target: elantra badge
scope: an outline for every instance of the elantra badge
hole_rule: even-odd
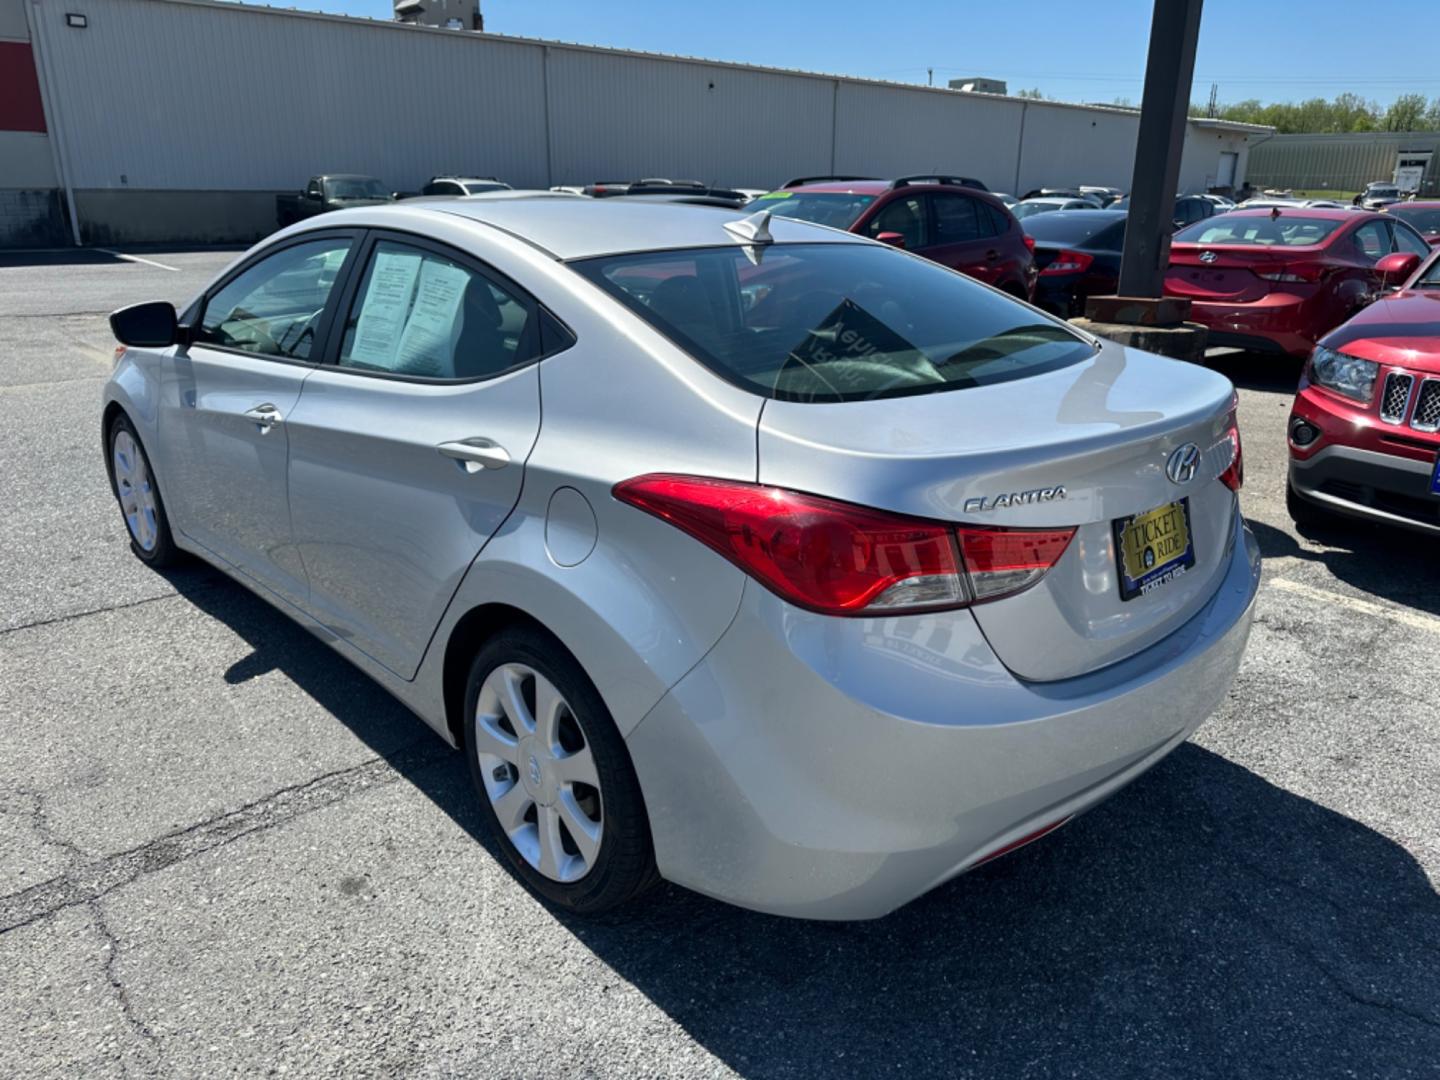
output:
[[[1047,488],[968,499],[964,502],[964,512],[969,513],[977,513],[1016,506],[1047,502],[1066,498],[1066,490],[1063,485]]]
[[[1201,456],[1198,446],[1188,442],[1171,453],[1166,464],[1166,474],[1172,482],[1178,485],[1189,483],[1194,477],[1199,467]]]
[[[1200,253],[1198,257],[1200,261],[1207,264],[1211,264],[1217,261],[1218,256],[1215,252],[1206,250]]]

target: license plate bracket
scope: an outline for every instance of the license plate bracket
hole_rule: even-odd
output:
[[[1144,512],[1116,519],[1112,523],[1121,599],[1128,602],[1181,576],[1195,565],[1194,541],[1190,518],[1189,501],[1187,497]]]
[[[1431,474],[1429,489],[1431,495],[1440,496],[1440,452],[1437,452],[1436,462]]]

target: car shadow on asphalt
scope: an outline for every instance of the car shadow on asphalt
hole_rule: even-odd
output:
[[[1294,357],[1254,352],[1230,352],[1206,357],[1206,366],[1228,377],[1238,388],[1289,395],[1293,395],[1297,389],[1304,362]]]
[[[1323,546],[1323,551],[1302,547],[1291,534],[1255,519],[1247,519],[1265,558],[1288,557],[1323,565],[1333,576],[1368,595],[1440,616],[1440,561],[1436,561],[1433,539],[1398,528],[1336,518],[1333,522],[1295,527],[1302,536]]]
[[[666,885],[620,911],[589,919],[555,913],[559,922],[613,971],[641,991],[706,1051],[745,1076],[1204,1077],[1421,1076],[1440,1056],[1440,898],[1415,859],[1392,839],[1193,744],[1186,744],[1123,793],[1046,839],[945,885],[882,920],[845,924],[805,922],[751,913]],[[315,638],[241,587],[212,575],[178,574],[171,579],[197,606],[233,628],[255,651],[226,674],[235,681],[278,670],[327,709],[504,864],[485,830],[464,762],[419,720]]]

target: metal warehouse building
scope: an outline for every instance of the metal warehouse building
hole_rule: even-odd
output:
[[[937,171],[975,176],[1001,192],[1083,183],[1129,187],[1138,125],[1136,111],[1013,98],[201,0],[0,0],[0,246],[84,243],[251,240],[274,228],[274,194],[299,189],[314,172],[367,172],[397,190],[416,190],[432,173],[492,174],[524,188],[644,176],[687,177],[728,186],[771,187],[794,175],[842,172],[886,176]],[[1249,145],[1269,135],[1267,127],[1194,119],[1187,128],[1180,189],[1238,186],[1245,177]]]
[[[1369,133],[1280,135],[1257,140],[1249,164],[1249,179],[1254,186],[1303,190],[1361,191],[1369,182],[1397,179],[1397,170],[1413,169],[1419,178],[1419,194],[1434,196],[1440,193],[1440,132],[1402,133]]]

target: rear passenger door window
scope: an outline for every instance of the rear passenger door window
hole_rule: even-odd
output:
[[[1390,252],[1391,242],[1386,222],[1377,218],[1367,222],[1358,228],[1354,234],[1355,246],[1358,256],[1371,265]]]
[[[936,244],[941,245],[971,243],[990,236],[993,232],[988,215],[982,216],[978,200],[952,195],[939,195],[934,197]]]
[[[1431,249],[1423,240],[1408,229],[1398,224],[1391,223],[1391,227],[1394,235],[1394,250],[1424,256],[1428,255]]]
[[[243,270],[208,298],[195,340],[199,344],[292,360],[308,360],[312,354],[324,311],[353,242],[349,237],[331,237],[288,246]]]
[[[930,243],[925,203],[920,196],[909,196],[895,199],[883,206],[867,224],[865,233],[873,238],[887,232],[899,233],[904,239],[906,248],[913,249],[924,247]]]
[[[477,269],[432,249],[382,239],[374,244],[347,318],[337,362],[341,368],[421,380],[475,380],[493,377],[538,357],[540,350],[538,309],[532,300]]]

